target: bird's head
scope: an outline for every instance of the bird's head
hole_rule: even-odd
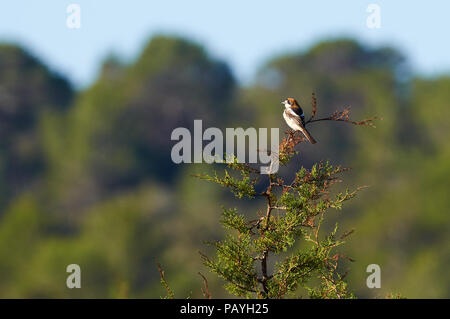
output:
[[[293,106],[298,105],[297,101],[293,98],[288,98],[284,101],[280,103],[282,104],[287,108],[289,108]]]

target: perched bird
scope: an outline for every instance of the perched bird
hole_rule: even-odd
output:
[[[301,131],[305,137],[311,144],[315,144],[316,141],[305,128],[305,120],[304,113],[302,109],[296,100],[292,98],[287,98],[285,101],[281,102],[285,107],[283,114],[285,120],[289,127],[296,131]]]

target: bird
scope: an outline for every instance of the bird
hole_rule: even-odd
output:
[[[282,102],[281,102],[285,107],[283,114],[285,120],[289,127],[296,131],[300,131],[311,144],[315,144],[316,140],[312,137],[305,127],[305,118],[304,113],[302,109],[298,103],[294,98],[288,98]]]

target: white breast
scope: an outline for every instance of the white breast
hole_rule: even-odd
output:
[[[286,122],[290,128],[296,131],[301,130],[301,129],[297,122],[293,119],[287,116],[287,112],[291,111],[290,112],[290,114],[294,113],[289,109],[287,109],[283,112],[283,116]],[[298,117],[299,116],[295,115],[296,116]]]

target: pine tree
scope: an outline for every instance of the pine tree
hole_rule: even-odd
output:
[[[302,287],[306,289],[310,298],[352,298],[355,296],[349,290],[343,274],[338,271],[338,266],[343,258],[350,260],[347,256],[337,253],[336,249],[352,231],[346,232],[339,236],[337,226],[327,234],[321,234],[321,226],[331,209],[341,210],[344,202],[353,198],[362,187],[330,196],[330,187],[340,180],[339,175],[348,169],[322,162],[316,163],[309,169],[301,167],[292,178],[292,182],[288,183],[276,173],[263,175],[256,169],[245,163],[240,163],[234,158],[222,175],[197,175],[197,177],[216,183],[228,189],[239,199],[246,197],[252,199],[262,197],[266,199],[265,212],[251,221],[234,209],[223,208],[221,223],[228,231],[225,239],[207,243],[215,247],[216,254],[213,258],[201,253],[204,264],[213,272],[225,280],[225,288],[232,294],[239,297],[255,298],[282,298],[296,295],[298,288]],[[281,142],[278,155],[280,166],[286,166],[297,154],[295,147],[305,140],[295,132],[289,131]],[[329,117],[314,119],[317,111],[315,98],[313,94],[312,114],[306,125],[319,121],[341,121],[357,125],[374,127],[373,121],[376,117],[357,122],[351,121],[349,117],[349,108],[335,112]],[[271,272],[268,268],[269,258],[278,259]],[[265,184],[263,191],[257,191],[256,185]],[[206,279],[202,276],[204,280],[207,289]]]

